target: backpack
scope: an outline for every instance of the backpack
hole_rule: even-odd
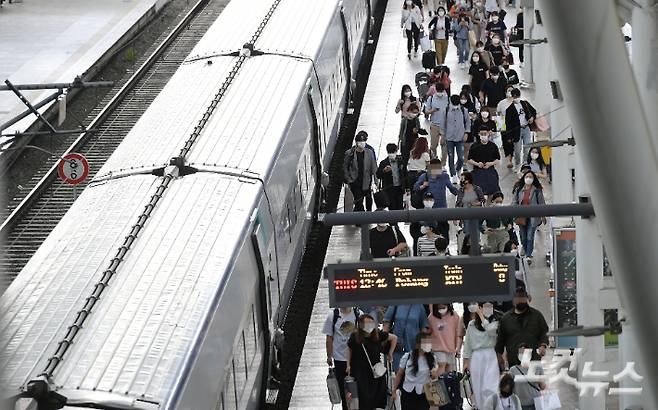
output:
[[[340,312],[338,308],[334,308],[333,312],[332,331],[332,338],[335,333],[335,326],[340,316]],[[360,317],[364,314],[359,308],[355,307],[353,307],[353,311],[355,316],[355,327],[358,327],[358,322]]]

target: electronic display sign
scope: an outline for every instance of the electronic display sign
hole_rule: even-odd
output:
[[[327,265],[326,270],[329,283],[329,299],[331,307],[367,305],[421,304],[478,301],[506,301],[512,299],[515,288],[515,257],[508,255],[484,256],[464,256],[449,257],[417,257],[385,259]]]

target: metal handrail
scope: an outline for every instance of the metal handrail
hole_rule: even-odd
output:
[[[89,125],[88,129],[98,128],[98,125],[103,122],[144,75],[149,68],[153,65],[166,49],[186,27],[192,19],[203,7],[210,0],[199,0],[159,46],[153,52],[94,119]],[[0,238],[5,237],[18,219],[41,194],[46,189],[48,184],[57,174],[57,170],[59,161],[57,161],[40,180],[37,184],[2,223],[0,226]],[[62,157],[74,152],[89,138],[88,132],[83,132],[79,136],[62,155]]]

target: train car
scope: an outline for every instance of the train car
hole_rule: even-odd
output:
[[[341,122],[349,106],[350,90],[368,37],[374,3],[368,0],[259,0],[231,2],[98,174],[0,299],[0,398],[36,400],[40,406],[59,400],[65,408],[162,409],[259,409],[268,400],[267,393],[276,391],[277,345],[307,236],[321,201],[323,172],[328,169]]]

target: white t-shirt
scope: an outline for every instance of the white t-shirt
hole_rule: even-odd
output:
[[[485,7],[486,11],[489,12],[499,11],[500,10],[498,2],[498,0],[486,0]]]
[[[334,315],[334,310],[332,309],[329,313],[325,321],[323,328],[323,334],[333,337],[333,359],[339,361],[347,361],[347,343],[355,328],[356,317],[353,310],[348,314],[344,316],[339,309],[339,316],[334,328],[332,330],[332,326]]]
[[[528,124],[527,116],[524,109],[522,105],[519,101],[519,103],[514,103],[516,109],[519,114],[520,125],[523,127],[527,126]]]
[[[407,166],[407,171],[425,171],[427,166],[427,162],[431,161],[429,153],[425,152],[426,153],[422,153],[419,159],[414,159],[410,157]]]
[[[430,381],[430,369],[424,354],[418,357],[418,371],[414,376],[413,371],[413,364],[410,355],[412,354],[408,352],[401,357],[399,367],[405,369],[405,378],[402,387],[406,392],[414,392],[421,395],[423,392],[424,385]]]

